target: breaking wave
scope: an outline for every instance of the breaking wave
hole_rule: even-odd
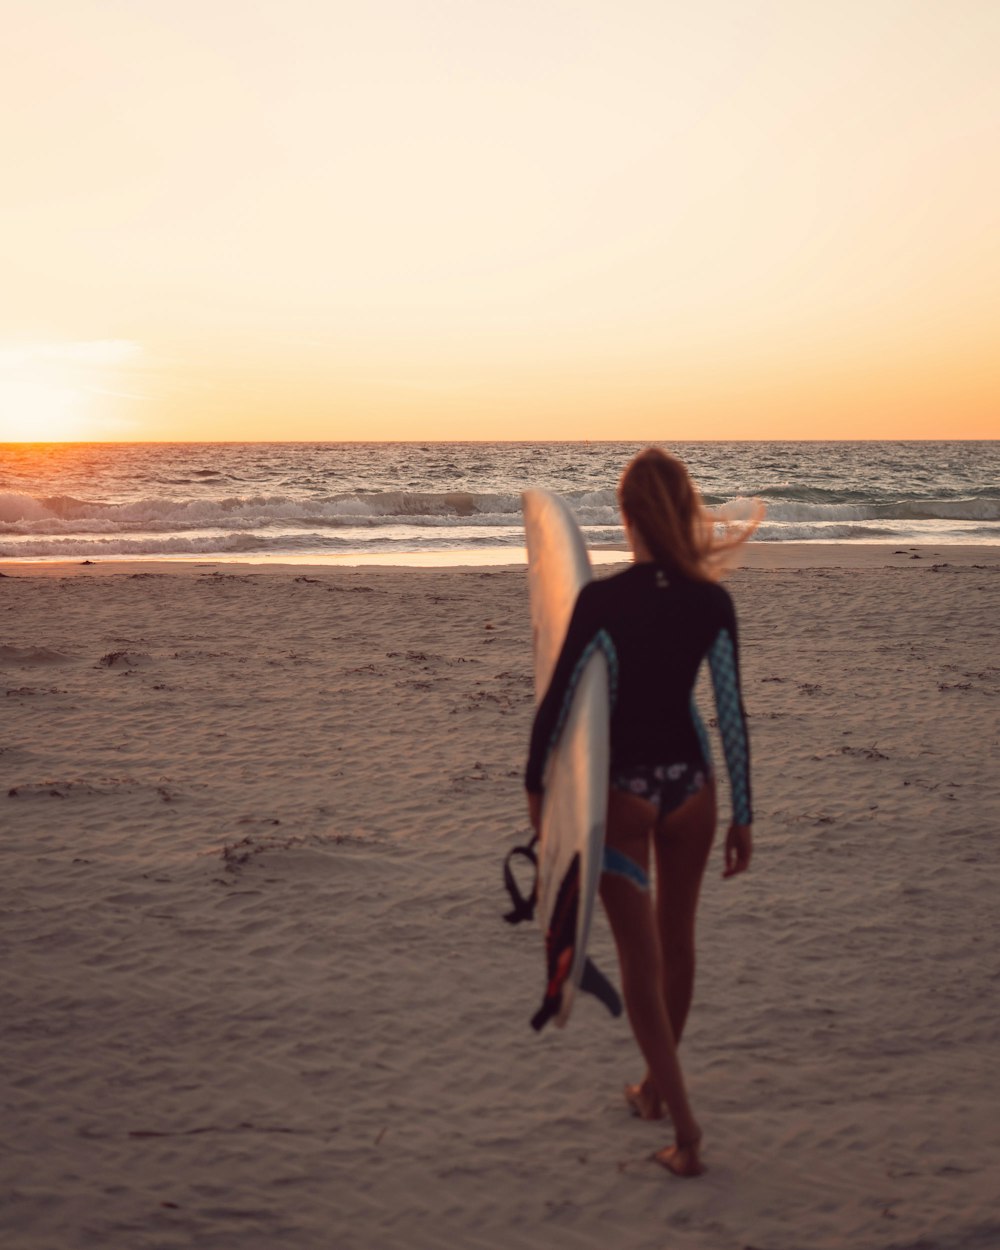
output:
[[[637,448],[626,444],[319,444],[177,445],[58,448],[42,460],[0,448],[0,558],[316,553],[522,546],[520,491],[528,483],[552,489],[568,500],[591,544],[620,546],[623,540],[614,487],[622,466]],[[760,499],[768,509],[756,541],[855,541],[1000,542],[1000,444],[880,445],[711,444],[680,447],[714,512],[722,519],[745,520]]]
[[[155,497],[117,505],[63,496],[36,497],[12,493],[0,494],[0,533],[12,535],[54,535],[76,533],[123,535],[139,531],[173,533],[219,526],[231,530],[252,530],[294,526],[321,529],[413,523],[423,526],[473,525],[486,526],[520,523],[520,499],[518,494],[420,493],[391,492],[354,494],[306,500],[277,495],[235,496],[212,500],[175,500]],[[772,499],[767,506],[767,522],[791,523],[938,520],[983,522],[1000,521],[1000,496],[962,499],[907,500],[879,503],[812,503]],[[580,522],[585,525],[616,525],[618,514],[613,491],[566,494]],[[735,518],[745,513],[748,500],[734,499],[715,508],[719,516]]]

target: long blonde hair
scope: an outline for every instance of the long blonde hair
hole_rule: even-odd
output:
[[[636,455],[623,472],[618,489],[618,499],[621,510],[628,522],[641,536],[655,561],[676,575],[699,580],[718,581],[732,562],[731,556],[753,533],[763,517],[763,505],[758,502],[754,517],[739,526],[729,523],[720,524],[707,510],[682,461],[659,448],[650,447]]]

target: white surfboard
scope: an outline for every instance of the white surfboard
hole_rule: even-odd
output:
[[[539,840],[537,914],[546,939],[547,1003],[533,1022],[538,1029],[550,1017],[563,1027],[569,1017],[578,987],[596,990],[615,1015],[621,1008],[609,985],[595,989],[596,971],[587,959],[587,943],[601,871],[606,819],[609,763],[609,680],[607,659],[597,650],[587,662],[575,690],[567,719],[548,761]],[[542,698],[548,686],[580,588],[592,577],[591,565],[580,529],[565,501],[543,490],[528,490],[522,496],[528,558],[529,591],[533,634],[536,702]]]

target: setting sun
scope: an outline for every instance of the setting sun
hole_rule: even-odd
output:
[[[86,418],[86,396],[72,389],[41,380],[0,381],[0,440],[10,442],[43,442],[68,441],[87,437]]]
[[[0,347],[0,442],[49,442],[100,439],[118,427],[116,407],[125,394],[112,388],[119,368],[138,354],[135,344],[117,340],[81,342],[13,344]]]

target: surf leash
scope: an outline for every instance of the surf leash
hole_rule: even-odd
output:
[[[504,883],[513,905],[512,910],[504,914],[504,920],[512,925],[533,919],[537,900],[538,866],[535,848],[538,842],[537,832],[528,843],[513,847],[505,858],[503,867]],[[526,898],[519,889],[511,865],[511,860],[516,857],[524,857],[534,868],[534,879],[530,895]]]

